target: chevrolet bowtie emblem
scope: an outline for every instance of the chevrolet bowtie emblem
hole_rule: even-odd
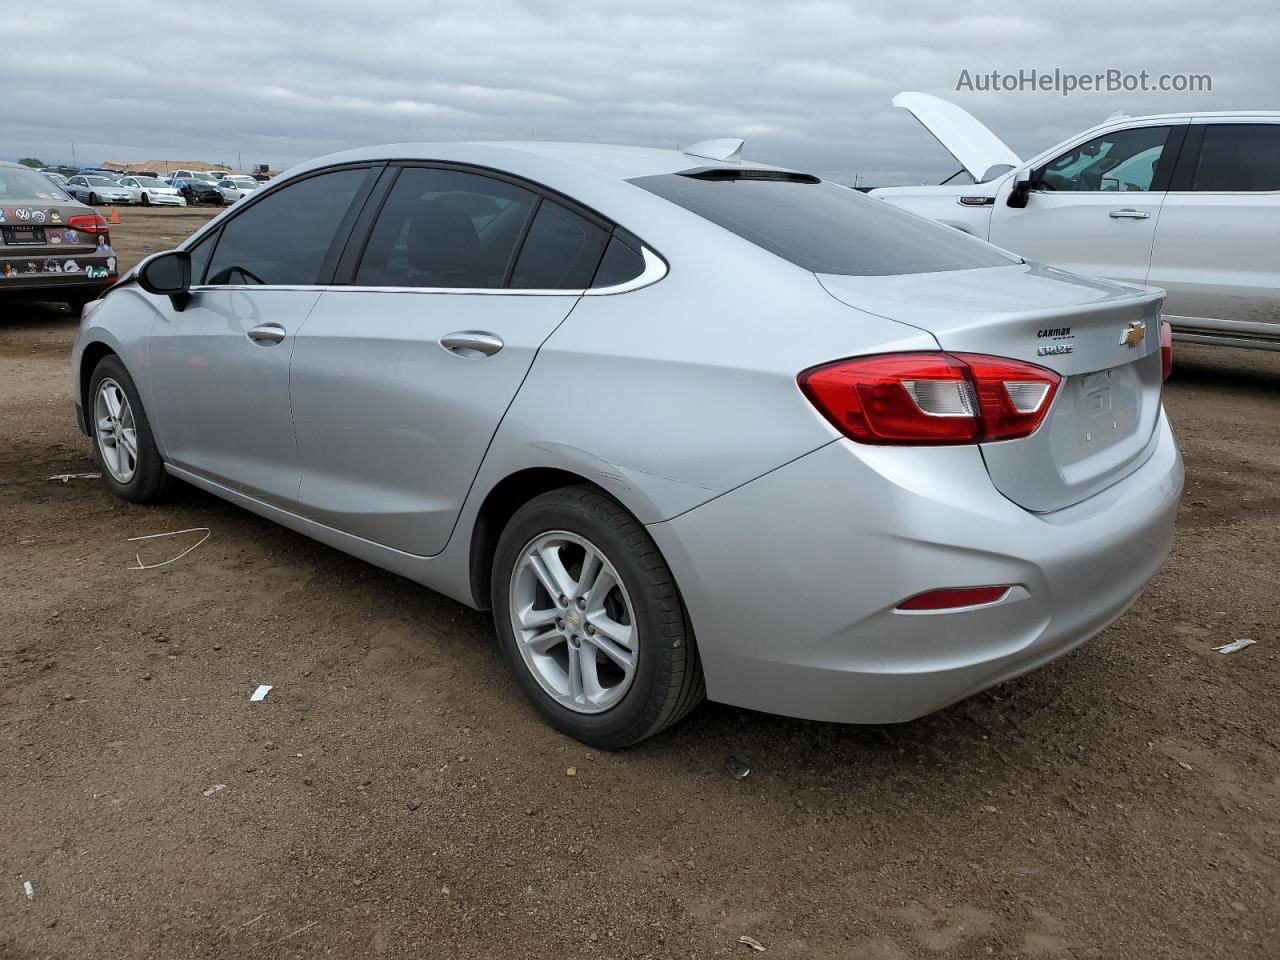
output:
[[[1135,321],[1128,324],[1121,336],[1120,344],[1130,347],[1136,347],[1144,342],[1146,333],[1146,324],[1142,321]]]

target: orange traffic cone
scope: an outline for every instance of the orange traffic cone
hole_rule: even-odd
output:
[[[109,221],[110,224],[117,225],[121,223],[121,221],[117,210],[114,205],[111,209],[111,215]]]

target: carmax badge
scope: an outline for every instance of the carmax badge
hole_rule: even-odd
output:
[[[1146,324],[1142,321],[1135,321],[1128,324],[1121,336],[1120,344],[1131,348],[1136,347],[1144,342],[1146,334]]]

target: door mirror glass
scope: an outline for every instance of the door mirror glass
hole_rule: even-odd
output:
[[[180,296],[186,295],[190,287],[191,267],[191,258],[189,252],[176,250],[155,255],[143,263],[138,272],[138,280],[143,289],[149,293],[157,295]]]

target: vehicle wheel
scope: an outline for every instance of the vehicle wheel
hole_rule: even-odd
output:
[[[87,402],[96,458],[106,484],[117,496],[135,503],[155,502],[163,494],[169,479],[133,381],[117,356],[107,356],[100,361],[92,374]]]
[[[96,193],[90,193],[89,198],[89,205],[94,206],[99,205],[99,199]]]
[[[491,602],[500,646],[521,688],[553,727],[591,746],[611,750],[639,742],[681,719],[701,701],[706,690],[694,638],[672,574],[649,534],[619,503],[589,487],[577,486],[552,491],[530,501],[516,512],[501,535],[494,559]]]
[[[150,205],[149,195],[144,192],[141,196],[141,205],[146,206]]]

